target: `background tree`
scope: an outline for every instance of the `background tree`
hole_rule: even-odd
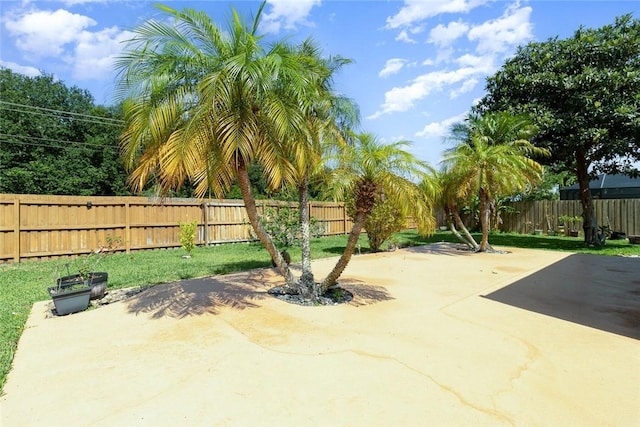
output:
[[[487,80],[487,94],[477,107],[479,112],[507,110],[530,113],[540,131],[533,141],[536,146],[549,149],[551,156],[546,162],[556,171],[572,171],[576,176],[580,189],[580,198],[583,209],[585,244],[598,245],[604,241],[599,234],[589,184],[590,179],[601,173],[623,173],[635,177],[639,172],[634,163],[640,160],[640,22],[629,14],[616,19],[615,23],[598,29],[579,28],[572,37],[563,40],[556,38],[543,42],[532,43],[520,48],[515,56],[506,62],[496,74]]]
[[[118,137],[123,127],[122,114],[119,108],[96,106],[88,92],[75,87],[67,87],[49,75],[28,77],[1,67],[0,72],[0,167],[0,192],[7,193],[81,195],[117,195],[128,194],[126,187],[126,174],[119,158]]]
[[[483,116],[471,115],[466,122],[453,126],[450,139],[459,141],[456,146],[446,151],[443,163],[451,175],[450,179],[457,186],[457,195],[464,200],[473,194],[477,194],[479,201],[479,217],[482,230],[482,239],[476,251],[485,251],[491,249],[488,241],[491,213],[498,196],[524,190],[528,186],[539,181],[542,173],[542,166],[530,158],[533,155],[544,155],[547,151],[535,147],[528,141],[537,131],[525,116],[516,116],[503,112],[488,113]]]

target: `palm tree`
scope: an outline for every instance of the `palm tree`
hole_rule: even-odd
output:
[[[456,179],[457,177],[447,168],[443,167],[437,175],[437,179],[440,185],[441,189],[439,204],[444,210],[449,228],[455,236],[471,250],[477,250],[479,246],[465,225],[460,216],[459,211],[459,204],[460,197],[458,193],[460,186]]]
[[[305,57],[310,61],[306,66],[317,70],[314,74],[317,78],[308,92],[309,98],[303,99],[300,107],[304,117],[304,125],[301,134],[296,136],[291,142],[290,147],[292,151],[291,155],[299,201],[299,219],[301,227],[301,235],[302,273],[293,290],[309,300],[317,300],[320,295],[311,267],[309,193],[309,179],[325,172],[324,158],[339,146],[346,145],[346,134],[359,120],[359,113],[353,101],[334,92],[332,85],[334,74],[351,61],[341,57],[321,58],[319,49],[310,42],[306,42],[301,46]]]
[[[355,212],[352,229],[348,237],[346,248],[333,269],[320,285],[320,290],[323,294],[330,286],[334,285],[348,264],[355,248],[365,220],[379,198],[387,198],[404,213],[413,217],[421,234],[428,234],[435,229],[435,219],[433,215],[433,195],[436,186],[427,173],[428,166],[404,149],[410,144],[406,141],[400,141],[390,144],[383,144],[373,135],[369,133],[356,134],[353,144],[344,146],[337,160],[337,166],[333,171],[330,183],[336,199],[343,200],[350,196],[354,198]],[[423,181],[422,188],[416,181]],[[425,188],[430,188],[434,191],[425,191]]]
[[[275,43],[267,48],[262,38],[256,34],[264,6],[263,2],[251,26],[246,25],[234,9],[226,30],[215,24],[205,13],[187,9],[180,12],[165,6],[157,6],[172,18],[171,22],[150,20],[137,28],[125,51],[116,64],[119,73],[118,96],[125,100],[126,128],[121,138],[122,153],[130,172],[130,185],[140,192],[150,180],[156,181],[163,193],[180,186],[187,180],[195,184],[195,194],[202,197],[211,190],[220,198],[237,178],[250,222],[257,236],[288,281],[293,281],[291,273],[276,247],[258,220],[258,213],[249,178],[248,168],[254,161],[262,165],[268,185],[274,190],[285,182],[293,183],[295,177],[288,145],[292,136],[303,132],[304,117],[300,108],[301,100],[312,98],[309,92],[317,79],[312,68],[305,67],[309,62],[303,49],[283,43]]]
[[[482,239],[477,251],[485,251],[491,249],[488,242],[488,236],[492,206],[497,196],[522,191],[530,185],[538,182],[541,178],[542,166],[528,156],[535,155],[548,155],[547,151],[534,146],[529,142],[536,130],[529,120],[522,116],[514,116],[504,112],[486,114],[482,116],[470,116],[465,124],[453,126],[451,138],[458,141],[458,145],[446,151],[443,163],[450,171],[453,180],[458,187],[457,196],[464,199],[473,194],[477,194],[479,199],[480,222],[482,230]]]

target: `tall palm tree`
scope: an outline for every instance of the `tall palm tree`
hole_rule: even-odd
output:
[[[346,144],[346,134],[359,120],[359,112],[353,101],[335,92],[333,88],[333,78],[336,72],[352,61],[341,57],[322,58],[319,49],[312,43],[308,41],[301,46],[305,57],[310,61],[306,66],[317,70],[314,74],[317,78],[307,93],[310,97],[303,99],[300,106],[304,119],[304,125],[301,133],[292,140],[290,146],[292,152],[291,156],[298,193],[301,234],[302,272],[294,290],[306,299],[317,299],[320,295],[311,267],[309,193],[309,180],[325,171],[325,157],[338,147]]]
[[[410,144],[406,140],[384,145],[373,135],[369,133],[356,134],[352,144],[344,146],[337,159],[337,166],[333,172],[330,183],[336,199],[343,200],[348,197],[354,197],[355,211],[352,228],[344,251],[333,269],[321,284],[320,291],[324,292],[335,283],[346,267],[353,253],[366,218],[371,211],[377,199],[382,197],[387,198],[404,213],[413,217],[421,234],[428,234],[435,229],[435,219],[433,215],[434,193],[436,186],[427,174],[428,166],[404,149]],[[426,187],[434,191],[425,191]]]
[[[488,238],[492,205],[498,195],[506,195],[525,190],[527,186],[537,183],[541,178],[542,166],[530,157],[534,155],[547,155],[548,151],[536,147],[529,142],[537,130],[525,116],[514,116],[504,112],[486,114],[482,116],[470,116],[464,124],[453,126],[451,138],[458,141],[458,145],[446,151],[443,163],[449,170],[458,188],[457,195],[463,199],[472,194],[477,194],[479,199],[480,222],[482,230],[482,239],[477,251],[485,251],[490,249]]]
[[[248,167],[253,161],[262,164],[270,188],[277,188],[284,182],[293,182],[295,178],[288,143],[293,135],[298,135],[303,131],[304,119],[300,106],[301,100],[311,98],[309,91],[316,79],[313,68],[304,67],[308,62],[303,49],[280,42],[267,46],[257,31],[264,6],[263,2],[251,26],[247,26],[234,9],[226,28],[219,27],[205,13],[187,9],[179,11],[163,6],[157,6],[172,18],[171,22],[150,20],[138,27],[123,54],[115,64],[119,72],[118,95],[125,100],[126,128],[121,138],[122,155],[131,172],[130,182],[134,189],[142,190],[149,181],[155,180],[163,192],[178,187],[188,180],[195,184],[195,194],[202,197],[211,190],[220,198],[237,178],[250,222],[257,236],[288,281],[292,280],[291,273],[273,242],[258,220],[258,213],[249,178]]]

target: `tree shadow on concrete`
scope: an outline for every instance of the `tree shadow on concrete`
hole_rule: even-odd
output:
[[[640,339],[640,259],[584,254],[573,254],[535,273],[484,297],[495,301],[560,319],[635,339]]]
[[[339,279],[339,286],[352,293],[354,297],[348,304],[354,306],[362,306],[371,305],[379,302],[392,300],[395,299],[383,286],[369,285],[362,281],[345,277],[344,279]]]
[[[266,291],[280,279],[271,269],[259,269],[220,276],[216,276],[186,280],[151,287],[127,302],[128,312],[135,314],[148,313],[153,318],[161,318],[166,316],[178,318],[183,318],[189,316],[207,314],[218,314],[221,308],[227,307],[239,310],[259,307],[259,301],[270,297]]]
[[[475,252],[467,248],[464,244],[445,242],[438,243],[435,243],[423,246],[416,246],[404,248],[403,251],[413,253],[441,255],[456,256],[463,255],[461,256],[473,255]]]
[[[148,314],[155,319],[166,317],[181,318],[198,315],[209,314],[217,315],[223,307],[241,310],[260,307],[259,302],[267,298],[275,298],[266,292],[273,287],[282,284],[282,279],[273,269],[265,268],[217,276],[185,280],[151,287],[133,297],[126,302],[129,313],[136,314]],[[340,286],[352,293],[355,298],[348,304],[358,306],[363,306],[394,299],[384,287],[368,285],[355,279],[343,279],[339,281]]]

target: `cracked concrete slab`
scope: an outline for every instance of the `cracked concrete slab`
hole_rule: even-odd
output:
[[[351,304],[329,307],[305,307],[287,304],[265,293],[280,280],[270,268],[156,286],[124,302],[65,317],[45,319],[45,302],[34,304],[0,403],[1,426],[67,425],[84,426],[189,425],[295,426],[540,425],[640,425],[640,344],[633,318],[640,312],[640,260],[594,256],[585,260],[566,253],[513,249],[507,254],[468,254],[447,243],[386,253],[354,256],[340,283],[356,295]],[[337,259],[324,259],[313,263],[314,272],[322,277]],[[607,275],[592,275],[600,264]]]

